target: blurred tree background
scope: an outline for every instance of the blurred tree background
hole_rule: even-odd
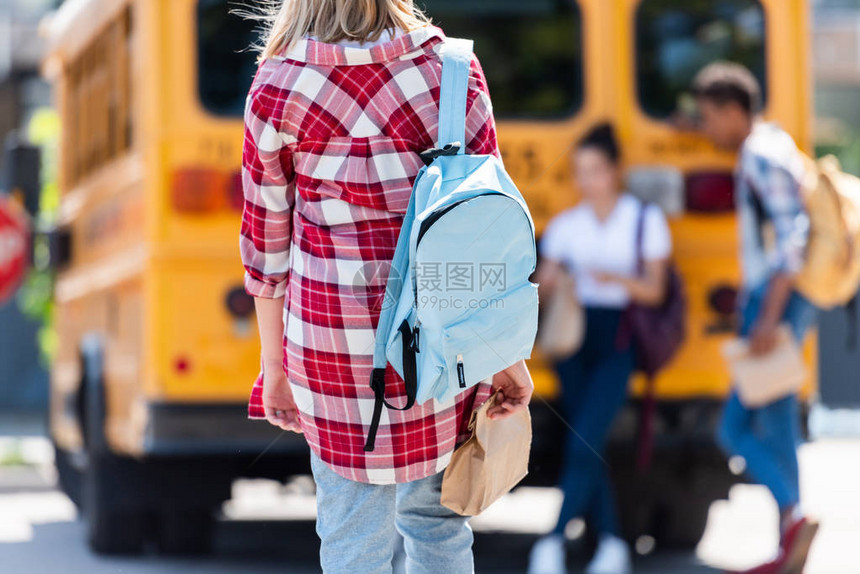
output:
[[[37,338],[40,362],[43,368],[48,368],[56,346],[56,335],[51,327],[53,282],[54,276],[48,266],[48,246],[45,236],[38,236],[34,239],[33,256],[33,264],[17,294],[17,302],[22,313],[39,324]],[[57,113],[52,108],[40,108],[33,114],[26,131],[28,140],[41,149],[41,176],[40,211],[33,223],[34,229],[44,229],[52,225],[57,215],[59,203],[59,193],[57,179],[57,160],[60,131],[60,121]]]
[[[56,212],[57,196],[55,171],[56,139],[59,133],[59,126],[52,105],[50,88],[41,75],[40,66],[45,43],[38,34],[38,26],[44,15],[61,4],[60,0],[0,0],[0,148],[14,140],[28,140],[40,146],[43,152],[41,201],[45,214],[34,217],[33,226],[38,225],[42,218]],[[29,272],[16,296],[0,305],[0,410],[15,413],[44,411],[47,399],[48,376],[47,369],[52,350],[51,311],[51,277],[43,266]]]

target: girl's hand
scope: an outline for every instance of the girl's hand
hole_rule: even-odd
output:
[[[265,415],[268,422],[285,430],[302,434],[298,411],[290,389],[288,380],[282,366],[278,365],[277,367],[265,368],[263,375],[263,390],[262,397]]]
[[[502,419],[507,417],[519,410],[527,408],[533,392],[534,385],[524,359],[520,361],[493,376],[492,385],[494,391],[500,391],[495,404],[488,408],[487,415],[491,420]]]

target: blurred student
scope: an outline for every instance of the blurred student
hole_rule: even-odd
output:
[[[412,186],[422,164],[419,153],[435,146],[441,66],[439,50],[446,36],[409,0],[342,1],[320,0],[283,0],[263,3],[267,31],[259,65],[246,102],[243,165],[244,209],[239,241],[248,294],[254,296],[262,347],[261,372],[251,394],[249,415],[305,437],[310,447],[311,467],[317,487],[317,532],[321,540],[320,561],[325,574],[390,574],[397,535],[403,536],[409,574],[473,573],[472,532],[467,519],[442,506],[439,498],[443,471],[456,444],[469,436],[470,415],[498,388],[504,399],[489,410],[492,417],[502,418],[527,407],[533,388],[524,360],[446,402],[429,401],[404,411],[385,411],[372,454],[363,450],[374,403],[374,392],[369,385],[375,336],[387,275],[367,271],[390,267]],[[473,55],[468,82],[465,145],[467,154],[499,154],[491,102],[480,62]],[[386,371],[386,398],[394,405],[404,405],[407,393],[401,377],[392,368]]]
[[[739,335],[748,339],[752,353],[762,355],[772,350],[777,342],[777,327],[782,321],[787,323],[799,343],[815,317],[815,308],[793,288],[793,276],[802,268],[809,224],[800,193],[804,167],[802,158],[792,138],[778,126],[760,121],[761,89],[753,74],[741,65],[718,61],[704,68],[694,80],[693,91],[696,98],[703,133],[718,147],[738,153],[735,182],[741,249],[742,284]],[[761,408],[749,409],[742,404],[736,392],[732,392],[726,404],[717,438],[728,454],[744,457],[749,477],[769,488],[780,509],[780,540],[777,559],[747,572],[758,574],[800,574],[818,525],[805,517],[800,506],[796,446],[799,441],[799,413],[797,396],[791,395]],[[771,241],[765,241],[762,217],[772,224]]]
[[[537,541],[531,552],[529,574],[561,574],[565,572],[565,528],[572,518],[583,517],[598,536],[597,550],[586,570],[587,574],[626,574],[632,571],[630,548],[621,537],[618,517],[604,455],[606,439],[615,415],[626,402],[628,383],[634,367],[634,351],[627,337],[618,336],[625,310],[632,301],[646,305],[658,305],[665,297],[668,258],[671,252],[671,237],[663,212],[656,206],[647,206],[622,190],[619,147],[612,126],[605,124],[596,127],[579,142],[573,154],[575,176],[581,196],[580,204],[557,215],[547,226],[540,243],[541,259],[537,279],[544,294],[554,288],[563,272],[569,271],[574,277],[576,294],[586,313],[585,339],[580,350],[570,357],[556,362],[554,366],[562,385],[562,398],[565,418],[575,431],[567,435],[561,483],[564,499],[556,525],[551,533]],[[645,209],[642,244],[646,272],[641,276],[636,275],[637,249],[636,230]]]

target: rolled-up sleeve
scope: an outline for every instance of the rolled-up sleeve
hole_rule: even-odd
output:
[[[784,273],[793,276],[802,269],[805,259],[805,249],[808,241],[809,229],[809,221],[801,194],[801,185],[799,179],[784,168],[759,159],[757,168],[754,172],[756,181],[755,186],[758,191],[762,206],[773,227],[775,248],[769,254],[768,261],[772,271]]]
[[[242,262],[245,270],[244,287],[249,295],[264,298],[277,298],[284,295],[288,279],[295,187],[295,175],[288,136],[280,131],[276,115],[280,107],[277,95],[268,93],[265,84],[250,91],[246,101],[244,120],[244,140],[242,164],[243,210],[239,242]]]

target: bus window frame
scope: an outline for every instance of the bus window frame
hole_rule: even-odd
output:
[[[639,70],[640,62],[638,46],[638,28],[637,23],[642,5],[649,0],[635,0],[630,7],[629,13],[630,49],[631,65],[630,69],[632,76],[630,80],[633,90],[634,105],[638,114],[648,122],[666,125],[672,125],[672,113],[666,116],[654,115],[645,108],[641,92],[641,84],[639,80]],[[764,38],[762,54],[764,66],[764,93],[759,114],[763,116],[768,114],[771,101],[770,87],[773,79],[770,60],[771,52],[771,34],[770,30],[771,14],[771,7],[769,3],[762,0],[748,0],[757,4],[761,10],[764,20]]]
[[[64,126],[61,137],[62,147],[58,168],[58,176],[62,190],[75,189],[83,185],[101,171],[135,151],[138,146],[137,109],[140,103],[135,87],[135,70],[138,47],[137,13],[131,0],[116,4],[107,15],[103,15],[86,39],[79,42],[75,49],[57,57],[62,58],[62,72],[58,72],[60,97],[57,109]],[[92,108],[97,102],[107,111],[94,114]]]
[[[587,32],[586,19],[587,10],[583,6],[581,0],[569,0],[575,10],[578,21],[578,42],[574,45],[578,44],[580,54],[579,79],[580,91],[578,101],[566,108],[555,113],[543,115],[516,114],[496,113],[494,107],[494,117],[497,122],[523,123],[538,124],[569,122],[580,116],[589,106],[589,90],[587,84],[588,75],[587,70],[589,62],[586,37]],[[488,77],[489,92],[492,98],[493,90]]]
[[[219,121],[230,121],[241,120],[242,113],[237,114],[221,113],[206,104],[201,88],[202,50],[202,40],[200,32],[200,26],[201,22],[200,15],[201,4],[200,0],[194,0],[190,3],[191,9],[191,20],[193,33],[188,35],[191,41],[190,52],[192,61],[193,77],[193,87],[195,104],[207,118]],[[256,52],[250,50],[250,45],[243,48],[250,54],[256,57]],[[224,1],[225,9],[231,6],[230,2]],[[240,18],[236,14],[231,17]],[[259,66],[255,65],[255,72]]]
[[[583,6],[580,0],[569,0],[575,8],[578,18],[578,43],[581,63],[579,67],[580,85],[580,91],[578,101],[571,106],[555,114],[537,116],[525,114],[499,114],[493,113],[497,122],[528,123],[555,123],[572,121],[589,108],[589,90],[587,85],[589,64],[586,20],[588,11]],[[241,121],[241,115],[234,115],[218,113],[206,105],[200,89],[201,81],[200,77],[201,47],[199,11],[200,2],[196,0],[190,3],[193,28],[193,34],[189,34],[190,52],[193,63],[193,72],[192,85],[194,105],[202,115],[210,120],[218,122],[230,122]],[[492,85],[489,91],[492,97]]]

